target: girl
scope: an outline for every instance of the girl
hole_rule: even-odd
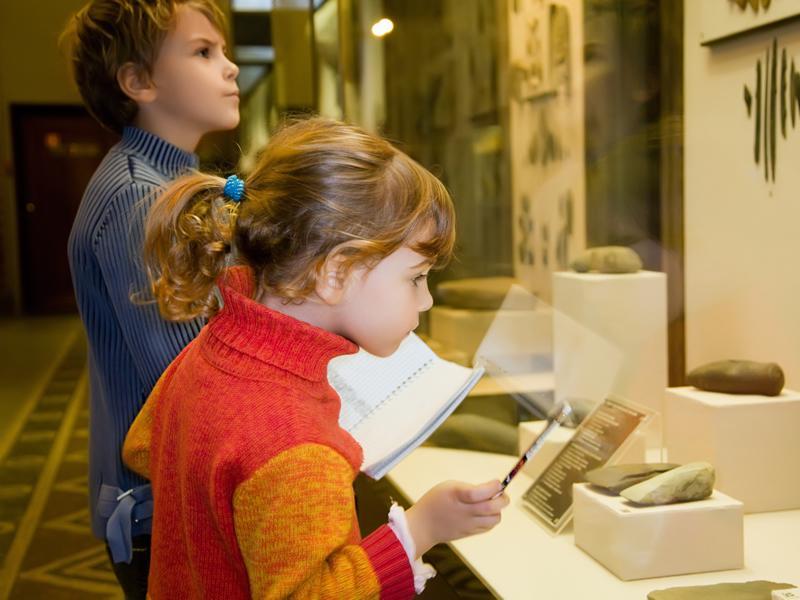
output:
[[[352,484],[363,459],[359,445],[338,425],[340,400],[327,381],[327,363],[335,356],[356,352],[359,345],[375,355],[388,356],[418,324],[418,315],[433,304],[426,282],[428,270],[449,260],[454,244],[454,209],[446,189],[435,177],[390,144],[350,125],[314,117],[286,127],[271,139],[247,181],[197,173],[177,181],[154,205],[148,218],[145,255],[159,309],[170,320],[210,317],[209,323],[165,371],[128,434],[123,451],[126,464],[152,481],[155,504],[150,589],[152,598],[406,598],[421,590],[433,571],[418,558],[433,545],[490,529],[499,522],[501,509],[509,502],[496,480],[479,486],[448,482],[433,488],[405,514],[396,504],[389,512],[389,523],[362,539],[356,521]],[[233,247],[240,266],[226,269],[226,260]]]

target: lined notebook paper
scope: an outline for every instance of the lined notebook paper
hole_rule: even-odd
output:
[[[404,457],[428,438],[435,430],[455,409],[483,374],[483,368],[469,369],[440,358],[415,334],[411,334],[391,356],[384,358],[376,357],[362,350],[356,354],[338,357],[329,363],[328,380],[341,397],[340,425],[358,441],[364,452],[363,472],[375,479],[379,479]]]

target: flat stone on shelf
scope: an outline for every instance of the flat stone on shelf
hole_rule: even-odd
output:
[[[768,581],[751,581],[743,583],[726,583],[698,586],[676,587],[658,590],[649,593],[646,600],[765,600],[771,598],[771,590],[792,589],[793,584],[779,583]]]
[[[455,308],[475,310],[496,310],[500,308],[513,309],[518,308],[510,304],[504,305],[504,301],[512,285],[518,281],[513,278],[497,276],[493,277],[471,278],[451,280],[438,284],[436,292],[437,301],[445,305]]]
[[[570,266],[574,271],[581,273],[592,271],[611,274],[635,273],[642,269],[642,261],[638,254],[630,248],[622,246],[602,246],[587,249],[573,260]]]
[[[620,495],[635,503],[643,505],[660,505],[706,499],[712,494],[715,480],[715,472],[713,466],[706,462],[693,462],[655,476],[645,481],[623,490]]]
[[[734,394],[742,394],[775,396],[780,394],[783,388],[785,380],[783,371],[777,363],[765,363],[746,360],[724,360],[705,364],[691,371],[688,375],[688,383],[693,386],[706,391]]]
[[[595,469],[586,473],[586,478],[588,482],[609,492],[616,494],[629,487],[647,480],[657,475],[679,467],[681,465],[670,463],[637,463],[633,464],[623,464]]]

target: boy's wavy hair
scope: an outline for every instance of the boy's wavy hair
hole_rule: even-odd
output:
[[[146,223],[145,258],[153,293],[164,318],[183,321],[200,316],[211,317],[219,308],[213,285],[226,267],[228,253],[234,246],[237,262],[253,268],[256,300],[269,294],[297,304],[312,294],[328,258],[335,256],[342,278],[355,266],[371,267],[405,244],[429,259],[434,267],[441,267],[451,259],[455,237],[455,214],[447,188],[427,170],[386,141],[352,125],[317,117],[288,123],[271,138],[245,182],[245,195],[238,205],[222,196],[225,178],[195,172],[174,182],[151,208]]]
[[[184,5],[194,8],[206,16],[225,38],[227,27],[225,16],[214,0],[92,0],[70,18],[59,40],[69,59],[73,78],[89,113],[105,128],[119,133],[136,118],[138,107],[120,88],[117,77],[120,68],[127,63],[132,63],[146,75],[151,75],[164,38],[173,24],[178,7]]]

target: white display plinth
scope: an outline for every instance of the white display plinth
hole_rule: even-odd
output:
[[[575,544],[621,579],[629,580],[740,568],[744,567],[743,548],[743,504],[716,490],[707,500],[661,506],[639,507],[620,496],[612,496],[596,490],[587,484],[575,484],[573,488],[573,523]]]
[[[456,349],[462,352],[468,357],[472,357],[479,344],[492,322],[496,313],[494,310],[476,310],[452,308],[447,306],[435,306],[428,312],[430,337],[450,349]]]
[[[527,353],[536,355],[543,354],[549,356],[552,352],[552,314],[550,310],[541,308],[534,310],[517,310],[511,309],[489,310],[462,309],[445,306],[434,306],[429,312],[430,337],[448,348],[456,349],[465,353],[469,357],[473,356],[490,328],[524,333],[523,338],[524,348],[510,348],[506,350],[510,353],[523,351]]]
[[[667,330],[666,277],[664,273],[641,271],[629,274],[607,274],[560,272],[553,274],[553,323],[554,369],[557,400],[582,399],[598,402],[613,394],[661,413],[663,390],[667,385]],[[648,428],[648,447],[661,446],[659,427]]]
[[[703,391],[690,386],[666,389],[664,419],[664,442],[669,462],[684,463],[703,460],[712,464],[716,471],[716,487],[743,502],[746,513],[752,513],[800,508],[800,400],[800,393],[788,389],[776,397],[725,394]]]
[[[537,478],[563,447],[573,436],[575,429],[564,427],[559,427],[548,436],[541,448],[523,467],[523,472],[533,479]],[[639,431],[635,431],[622,453],[614,460],[614,464],[629,463],[641,463],[646,462],[646,444],[644,434]],[[546,425],[546,420],[522,421],[518,424],[519,435],[519,455],[527,450]]]

